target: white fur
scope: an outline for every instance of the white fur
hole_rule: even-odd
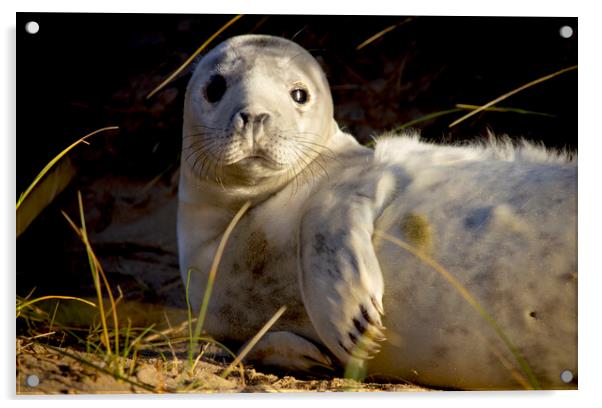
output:
[[[419,140],[421,136],[416,132],[398,133],[389,132],[381,135],[376,139],[375,160],[381,162],[389,162],[394,161],[403,162],[405,166],[411,166],[412,161],[421,161],[427,156],[430,165],[448,164],[457,160],[483,161],[492,160],[540,163],[567,163],[576,161],[576,154],[563,150],[556,150],[547,148],[542,144],[538,144],[524,140],[514,142],[506,136],[497,136],[490,132],[481,140],[477,139],[469,143],[453,145],[440,145]]]

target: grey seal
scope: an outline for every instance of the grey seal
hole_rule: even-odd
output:
[[[577,375],[576,246],[576,162],[562,155],[525,142],[518,145],[503,141],[461,146],[440,146],[420,141],[416,135],[383,135],[372,150],[359,144],[335,123],[328,81],[316,60],[303,47],[283,38],[261,35],[242,35],[228,39],[201,58],[188,85],[185,101],[177,226],[180,269],[185,281],[190,272],[190,301],[196,309],[200,306],[207,282],[208,271],[225,228],[241,206],[249,200],[252,206],[240,221],[227,244],[210,301],[205,330],[217,339],[242,343],[250,339],[283,304],[288,309],[248,356],[253,361],[293,371],[311,372],[316,368],[358,366],[370,376],[410,381],[431,386],[465,389],[495,389],[522,388],[529,377],[517,362],[516,352],[523,356],[542,388],[575,388],[560,379],[566,369]],[[446,268],[492,317],[516,348],[514,355],[489,323],[452,285],[415,253],[434,259]],[[416,252],[406,251],[393,241],[407,242]]]

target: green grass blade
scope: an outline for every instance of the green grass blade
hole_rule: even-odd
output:
[[[548,75],[539,78],[535,80],[523,85],[496,98],[465,115],[451,123],[448,128],[450,128],[458,124],[472,116],[492,106],[505,99],[533,86],[543,82],[570,71],[575,70],[579,67],[575,65],[560,70]]]
[[[246,202],[235,215],[226,229],[219,244],[213,259],[202,303],[196,323],[193,337],[199,337],[206,317],[208,306],[218,268],[226,244],[233,229],[249,208],[251,204],[250,202]]]
[[[17,211],[22,203],[27,197],[39,182],[58,161],[66,154],[72,149],[76,146],[81,143],[89,143],[85,140],[101,132],[112,130],[117,130],[120,128],[117,126],[109,126],[94,131],[77,140],[52,159],[42,170],[35,178],[25,191],[20,196],[16,204],[16,209]]]
[[[390,26],[373,35],[363,42],[356,47],[356,51],[358,51],[380,38],[389,32],[407,23],[408,23],[414,19],[414,17],[409,17],[404,20],[396,24]]]
[[[508,113],[514,113],[547,117],[554,117],[556,116],[548,113],[532,111],[519,108],[507,107],[489,107],[482,109],[482,106],[467,104],[455,104],[456,107],[451,109],[439,111],[428,114],[407,122],[397,127],[393,130],[394,132],[402,130],[423,122],[429,121],[436,118],[447,115],[468,110],[473,111],[479,110],[480,111]]]
[[[241,363],[246,356],[256,344],[265,334],[281,316],[286,310],[286,306],[282,306],[264,325],[255,335],[244,347],[236,357],[221,375],[224,379],[228,376],[234,367]]]
[[[416,124],[434,119],[438,117],[458,112],[464,110],[460,108],[453,108],[455,109],[444,110],[432,113],[422,116],[418,118],[405,123],[397,127],[393,130],[394,132],[402,130],[412,126]]]
[[[21,194],[21,201],[16,212],[16,237],[18,238],[33,222],[55,199],[69,185],[76,175],[76,168],[68,156],[65,156],[39,180],[33,189],[29,192],[26,200],[23,199],[25,195]]]
[[[551,114],[547,113],[527,110],[519,108],[509,107],[499,107],[494,106],[483,109],[488,112],[516,113],[521,114],[538,116],[551,117],[556,117],[556,115]],[[464,104],[456,104],[455,107],[466,110],[476,110],[482,107],[478,105]]]
[[[138,342],[142,340],[144,336],[150,332],[154,327],[155,326],[154,324],[146,328],[137,336],[134,339],[125,350],[124,353],[124,357],[127,357],[132,349]]]
[[[190,279],[192,268],[187,268],[187,278],[185,288],[185,298],[187,306],[187,312],[188,334],[189,334],[188,338],[189,344],[188,357],[189,367],[192,367],[193,361],[194,344],[193,340],[192,315],[192,309],[190,301],[189,292]]]
[[[93,307],[96,307],[96,304],[87,300],[81,298],[70,296],[66,296],[51,295],[47,296],[44,296],[37,298],[24,302],[18,304],[16,308],[17,312],[18,312],[25,308],[40,301],[52,299],[73,300],[81,302]]]

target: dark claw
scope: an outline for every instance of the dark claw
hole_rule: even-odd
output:
[[[366,328],[355,318],[353,318],[353,323],[355,327],[360,334],[363,334],[366,330]]]
[[[373,305],[381,315],[385,313],[384,312],[377,302],[375,297],[373,296],[371,296],[371,302]]]
[[[361,313],[365,320],[369,323],[373,325],[375,325],[374,321],[371,318],[368,313],[367,309],[362,305],[360,305],[360,309]]]
[[[349,349],[343,345],[341,341],[338,341],[339,346],[348,354],[351,355],[351,353]]]

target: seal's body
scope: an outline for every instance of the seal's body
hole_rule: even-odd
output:
[[[275,37],[250,35],[230,38],[200,60],[186,95],[178,216],[180,267],[184,280],[190,272],[190,298],[194,307],[200,306],[217,245],[234,214],[247,200],[253,203],[228,240],[210,301],[205,330],[218,339],[245,342],[284,304],[288,309],[253,351],[251,359],[285,369],[309,371],[316,367],[357,364],[366,366],[368,374],[451,388],[492,389],[524,387],[531,373],[517,362],[524,355],[538,383],[547,388],[567,387],[559,378],[562,370],[576,371],[576,165],[563,157],[526,144],[516,147],[507,142],[465,147],[437,146],[421,142],[415,137],[382,137],[374,150],[363,147],[336,126],[328,84],[318,64],[305,50],[290,41]],[[502,337],[511,339],[517,349],[512,355]],[[488,322],[473,299],[496,320]],[[455,276],[462,286],[454,286],[445,273]],[[432,259],[447,270],[437,271]]]

